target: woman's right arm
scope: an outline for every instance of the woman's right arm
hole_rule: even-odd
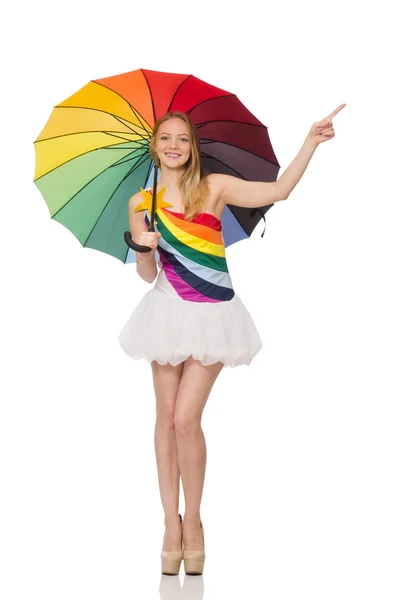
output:
[[[137,244],[149,246],[153,249],[149,252],[145,253],[140,253],[136,252],[136,259],[137,271],[140,277],[148,283],[152,283],[156,278],[158,273],[158,269],[155,258],[155,252],[158,244],[158,240],[161,235],[160,233],[148,232],[145,221],[145,211],[134,212],[135,208],[141,203],[143,199],[141,193],[139,192],[131,197],[128,204],[129,225],[132,238]]]

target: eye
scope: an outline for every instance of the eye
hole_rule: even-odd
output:
[[[186,138],[180,138],[182,142],[187,142],[190,141]]]

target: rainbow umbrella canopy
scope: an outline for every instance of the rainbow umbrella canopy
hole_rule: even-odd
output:
[[[129,229],[128,200],[135,192],[152,184],[154,166],[148,149],[155,121],[170,109],[184,111],[196,125],[200,137],[201,163],[205,173],[224,173],[253,181],[276,181],[280,167],[272,148],[266,127],[243,105],[236,95],[218,88],[191,75],[167,73],[140,69],[131,72],[92,81],[54,108],[47,123],[35,142],[36,164],[34,180],[49,208],[51,217],[69,229],[84,246],[107,253],[126,263],[136,262],[135,252],[125,244],[124,232]],[[272,204],[255,210],[230,205],[225,208],[222,220],[225,247],[249,237]]]

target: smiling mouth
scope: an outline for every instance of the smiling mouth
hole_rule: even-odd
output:
[[[171,153],[165,153],[168,158],[175,159],[179,158],[182,155]]]

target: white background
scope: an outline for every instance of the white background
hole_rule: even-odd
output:
[[[0,228],[2,276],[1,344],[1,569],[0,594],[3,599],[193,599],[203,598],[330,599],[395,599],[397,590],[396,383],[396,260],[395,111],[392,3],[315,2],[150,2],[75,2],[16,5],[4,13],[2,45],[2,175]],[[137,276],[134,266],[82,246],[66,228],[51,220],[47,207],[34,183],[34,143],[54,106],[92,80],[140,68],[191,74],[234,93],[267,127],[282,172],[297,153],[312,123],[326,116],[343,101],[348,105],[334,118],[335,138],[321,145],[289,199],[269,209],[264,239],[261,221],[251,239],[229,247],[227,257],[234,286],[256,322],[265,346],[249,367],[224,370],[215,385],[202,419],[209,454],[202,510],[208,559],[203,578],[162,578],[159,571],[164,519],[158,491],[153,439],[155,414],[150,365],[126,357],[116,341],[120,330],[148,286]]]

